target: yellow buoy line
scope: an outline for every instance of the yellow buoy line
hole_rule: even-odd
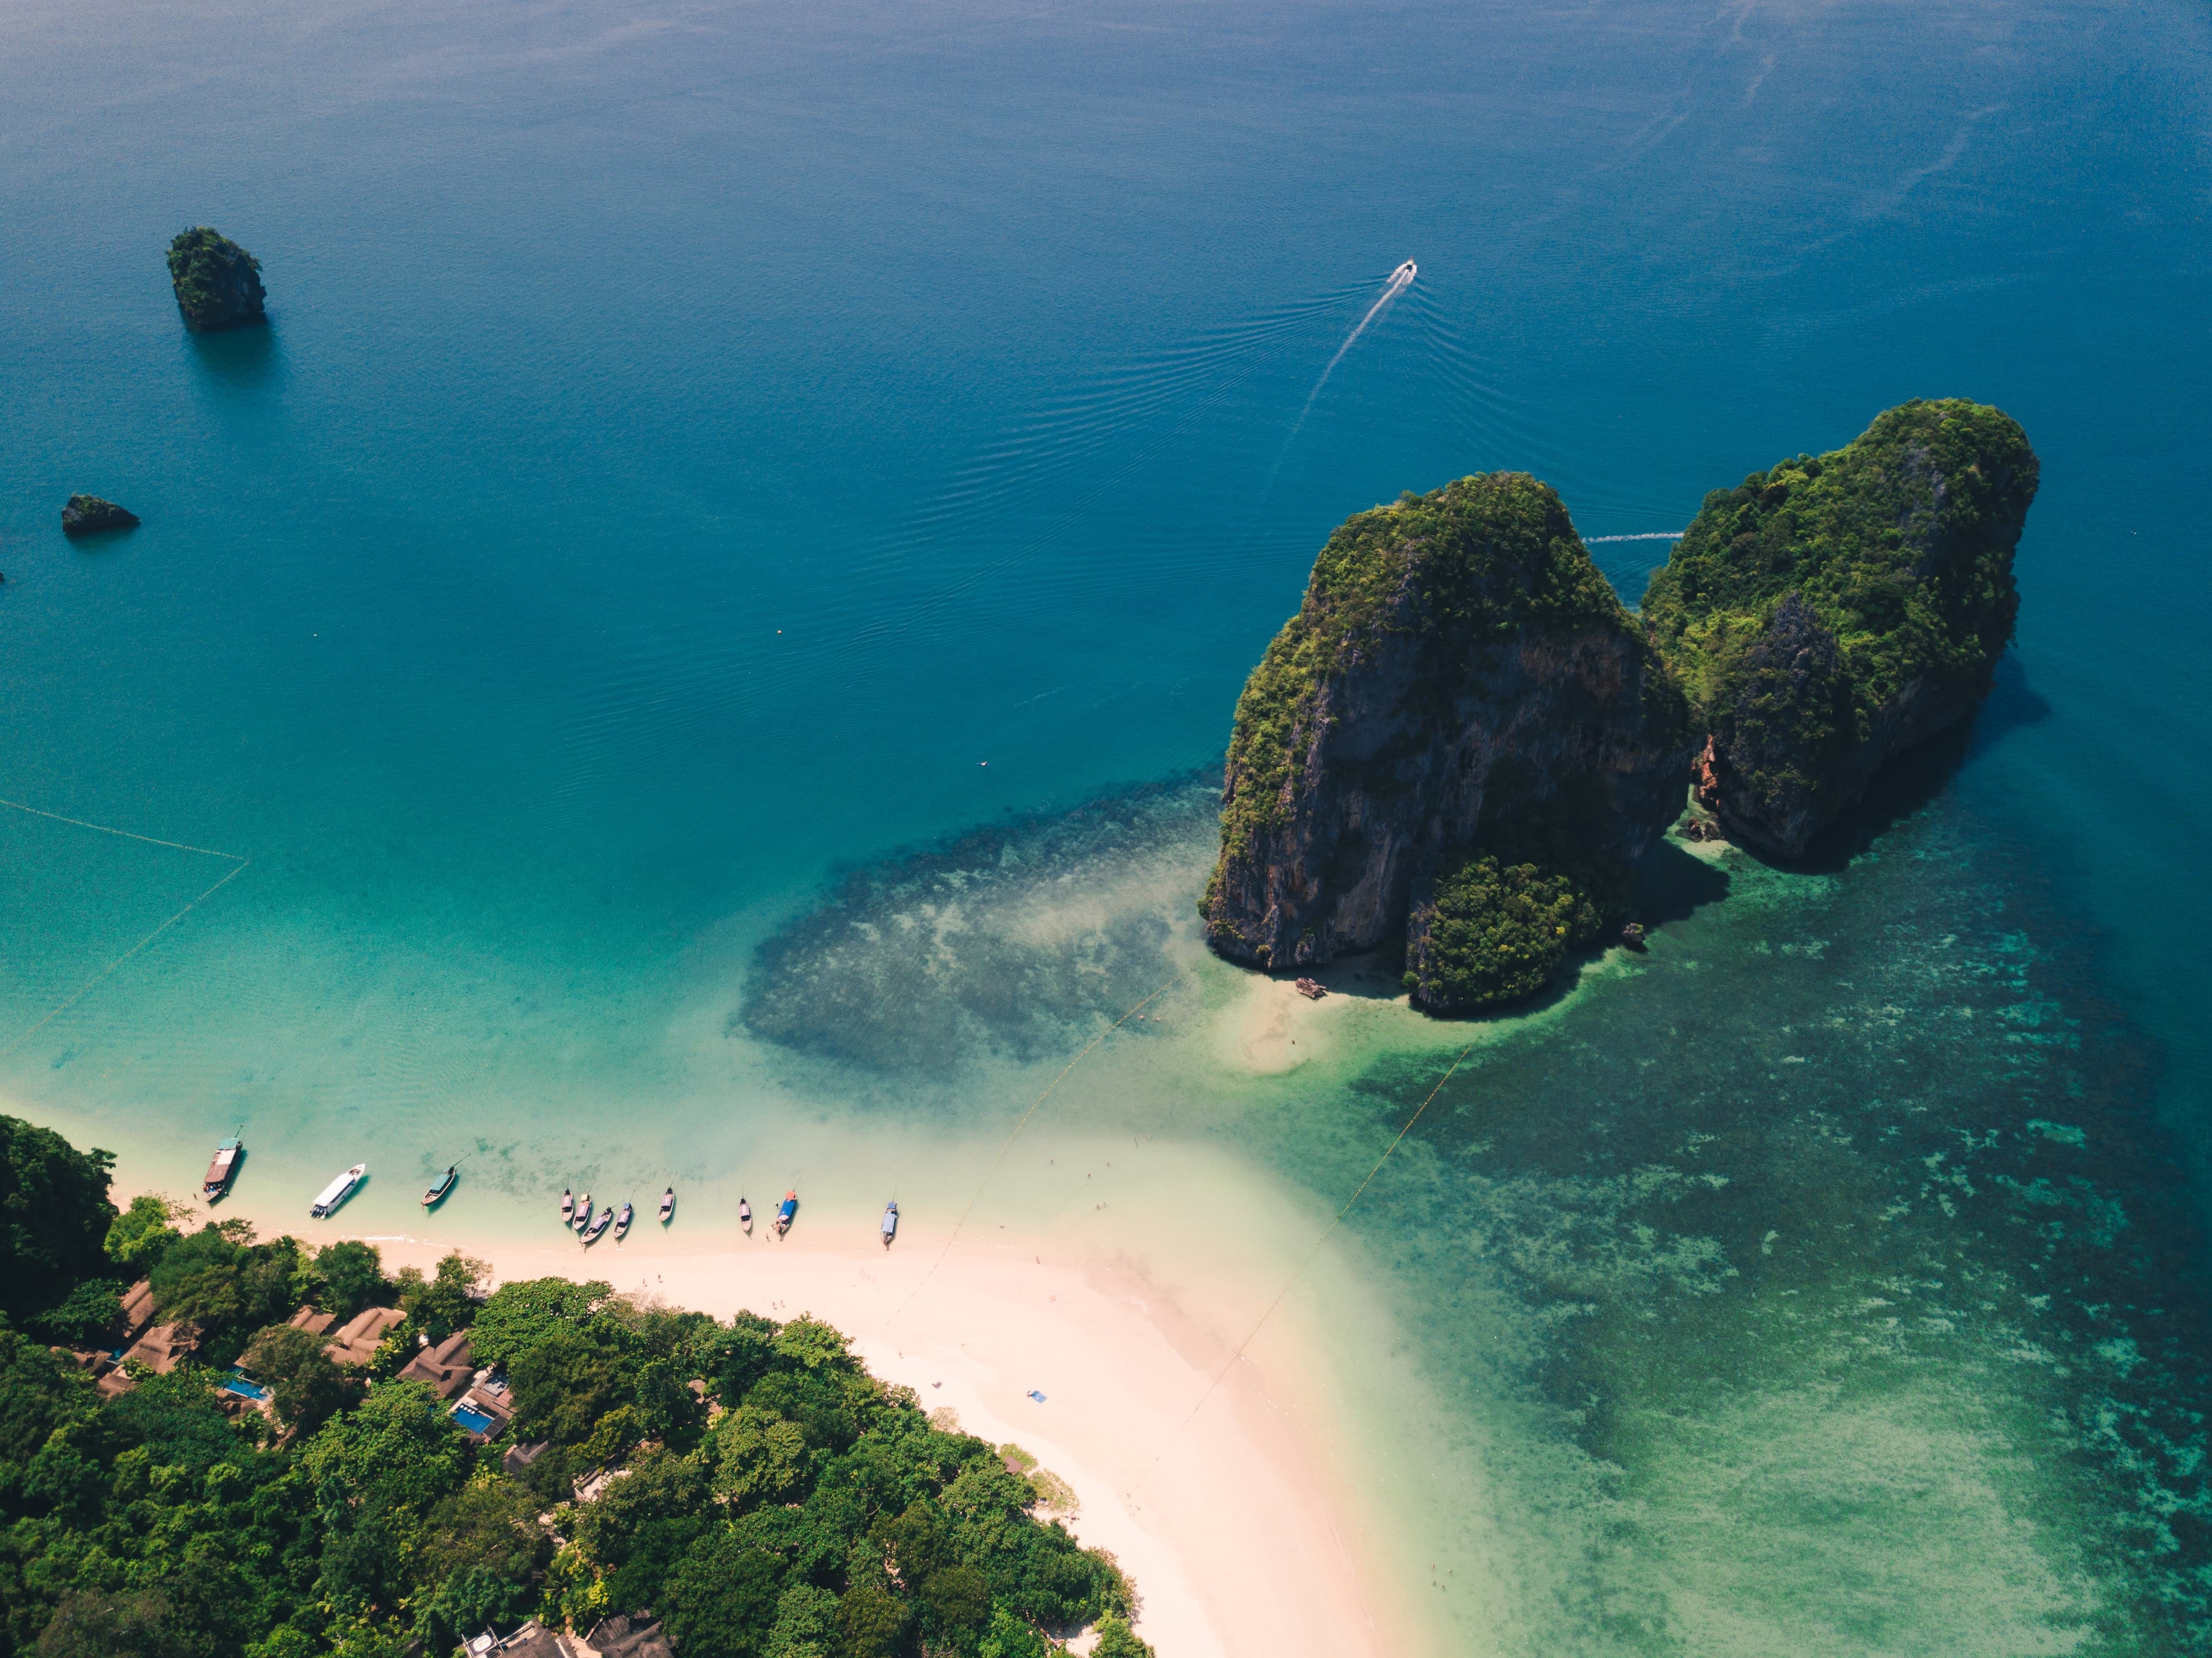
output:
[[[1328,1241],[1444,1086],[1468,1057],[1476,1043],[1471,1042],[1460,1052],[1332,1218],[1316,1236],[1311,1246],[1219,1370],[1187,1414],[1166,1436],[1155,1457],[1124,1494],[1133,1501],[1136,1492],[1155,1472],[1176,1439],[1200,1411],[1312,1263]]]
[[[167,848],[230,861],[234,867],[102,968],[79,987],[33,1024],[0,1048],[0,1058],[11,1054],[52,1021],[83,999],[123,966],[143,951],[160,936],[206,902],[249,865],[251,860],[243,855],[171,841],[40,809],[18,801],[0,798],[0,805],[33,817]]]

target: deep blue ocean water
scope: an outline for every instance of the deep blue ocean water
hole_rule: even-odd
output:
[[[68,1126],[199,1151],[240,1115],[304,1144],[323,1121],[406,1127],[473,1101],[477,1127],[527,1139],[523,1112],[644,1100],[637,1131],[681,1144],[701,1098],[757,1072],[763,973],[799,966],[810,907],[846,871],[1187,775],[1215,762],[1245,671],[1295,604],[1308,562],[1346,513],[1499,466],[1557,485],[1587,537],[1680,529],[1707,491],[1918,394],[1995,402],[2021,420],[2044,462],[2020,558],[2020,639],[1962,751],[1911,787],[1855,865],[1797,877],[1739,871],[1753,897],[1681,904],[1684,950],[1735,966],[1726,1035],[1696,1050],[1703,1080],[1647,1105],[1645,1163],[1680,1148],[1676,1119],[1771,1108],[1808,1136],[1824,1111],[1880,1114],[1870,1073],[1797,1110],[1772,1093],[1747,1006],[1773,1028],[1841,1019],[1863,1045],[1891,1006],[1964,1140],[2072,1118],[1997,1105],[2027,1089],[2014,1071],[2023,1006],[2069,1037],[2065,1079],[2109,1160],[2080,1178],[2135,1217],[2112,1297],[2169,1286],[2184,1315],[2142,1417],[2187,1465],[2203,1351],[2197,1220],[2212,1190],[2199,841],[2212,799],[2202,499],[2212,341],[2204,321],[2212,52],[2191,6],[19,4],[0,21],[0,798],[251,859],[250,865],[79,1001],[67,999],[232,865],[0,810],[0,1092]],[[1590,1579],[1530,1571],[1521,1610],[1469,1645],[1783,1650],[1749,1612],[1808,1562],[1860,1550],[1898,1570],[1917,1546],[1890,1523],[1795,1515],[1722,1562],[1726,1491],[1767,1486],[1650,1414],[1701,1383],[1680,1368],[1727,1357],[1745,1411],[1814,1395],[1755,1372],[1746,1324],[1677,1331],[1665,1363],[1632,1363],[1635,1297],[1525,1269],[1531,1293],[1594,1306],[1617,1292],[1620,1332],[1545,1348],[1517,1384],[1563,1416],[1543,1431],[1634,1487],[1601,1549],[1530,1519],[1531,1549],[1613,1562]],[[2165,1499],[2124,1485],[2086,1429],[2075,1484],[2031,1495],[1990,1477],[1994,1534],[2026,1550],[2049,1581],[1978,1624],[1993,1651],[2180,1649],[2207,1638],[2193,1485],[2167,1540],[2099,1530],[2092,1515]],[[1440,1186],[1407,1190],[1371,1224],[1405,1284],[1436,1289],[1437,1206],[1548,1257],[1600,1177],[1565,1140],[1432,1147]],[[1940,1650],[1936,1608],[1995,1606],[1966,1594],[1974,1564],[1857,1586],[1790,1625],[1788,1649]],[[1765,971],[1744,922],[1761,903],[1821,905],[1838,952],[1898,975],[1948,938],[1973,962],[1875,1003]],[[178,325],[161,252],[170,234],[211,222],[264,261],[271,323],[210,338]],[[1305,1107],[1318,1114],[1287,1173],[1325,1187],[1336,1173],[1325,1122],[1392,1084],[1391,1060]],[[1649,1002],[1545,1041],[1698,1019],[1702,989],[1656,961]],[[58,510],[72,490],[121,501],[146,520],[121,537],[70,545]],[[2025,1223],[1996,1218],[1960,1246],[1978,1272],[2026,1272]],[[1324,366],[1403,258],[1420,263],[1298,419]],[[1861,1301],[1847,1241],[1801,1266],[1803,1289]],[[1664,543],[1601,542],[1592,550],[1632,598]],[[2087,1407],[2025,1393],[1959,1443]],[[885,1084],[848,1028],[791,1044]],[[1433,1330],[1425,1364],[1448,1393],[1480,1362]],[[1520,1158],[1517,1208],[1454,1157]],[[2017,997],[1961,1013],[2017,957]],[[1698,1236],[1756,1255],[1748,1215]]]

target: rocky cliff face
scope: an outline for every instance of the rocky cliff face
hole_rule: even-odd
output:
[[[1322,962],[1417,935],[1438,878],[1540,819],[1545,839],[1586,860],[1628,862],[1641,855],[1680,808],[1690,752],[1683,701],[1661,662],[1589,558],[1554,491],[1523,474],[1474,477],[1348,519],[1318,556],[1303,606],[1274,641],[1240,698],[1224,783],[1222,854],[1201,907],[1210,944],[1229,958],[1275,969]]]
[[[1711,735],[1699,770],[1699,793],[1735,838],[1776,856],[1794,857],[1856,800],[1882,762],[1972,714],[1989,690],[1995,664],[2009,641],[2018,605],[2012,558],[2039,481],[2037,460],[2019,426],[1998,410],[1960,400],[1914,402],[1883,413],[1851,446],[1820,457],[1800,456],[1711,495],[1644,598],[1644,613]]]
[[[237,244],[209,227],[198,227],[179,234],[173,241],[167,257],[177,301],[187,326],[196,331],[213,331],[264,321],[265,295],[257,259]]]
[[[133,526],[141,523],[137,516],[114,502],[82,493],[70,495],[63,510],[62,521],[64,532],[72,536]]]

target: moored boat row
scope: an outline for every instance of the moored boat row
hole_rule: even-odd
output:
[[[626,1236],[635,1221],[635,1206],[629,1200],[599,1210],[588,1190],[579,1198],[570,1188],[563,1188],[559,1210],[563,1226],[572,1228],[587,1246],[611,1230],[618,1241]],[[219,1144],[203,1182],[202,1198],[211,1205],[228,1194],[245,1156],[242,1127],[238,1133]],[[368,1170],[366,1163],[356,1163],[332,1180],[312,1201],[309,1212],[313,1218],[329,1218],[366,1182]],[[423,1193],[420,1204],[427,1211],[437,1208],[459,1184],[458,1160],[448,1165]],[[787,1190],[775,1215],[771,1228],[779,1241],[787,1235],[797,1216],[799,1201],[795,1187]],[[901,1214],[896,1199],[886,1204],[879,1232],[886,1249],[894,1242]],[[657,1206],[661,1225],[672,1224],[677,1200],[672,1184],[665,1187]],[[750,1236],[753,1217],[749,1199],[741,1194],[738,1212],[741,1229]]]
[[[563,1190],[559,1211],[562,1224],[576,1231],[586,1245],[595,1242],[611,1228],[618,1241],[626,1236],[635,1220],[635,1206],[626,1199],[617,1209],[612,1206],[595,1211],[592,1195],[587,1191],[578,1199],[568,1187]],[[664,1226],[672,1221],[676,1202],[673,1187],[665,1187],[659,1203],[659,1218]]]

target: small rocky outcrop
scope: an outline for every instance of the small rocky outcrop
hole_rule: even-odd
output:
[[[77,535],[135,526],[142,521],[136,515],[116,503],[90,495],[76,494],[70,496],[62,513],[63,529],[66,534]]]
[[[1849,446],[1819,457],[1802,455],[1711,495],[1647,592],[1642,610],[1709,736],[1693,775],[1698,795],[1734,838],[1771,855],[1792,858],[1855,802],[1882,762],[1972,714],[1986,694],[2018,612],[2012,558],[2039,482],[2038,461],[2021,427],[1998,410],[1962,400],[1913,401],[1882,414]]]
[[[265,297],[258,260],[237,244],[209,227],[200,226],[180,234],[172,241],[167,258],[177,302],[186,325],[194,331],[214,331],[264,322]]]
[[[1200,907],[1210,944],[1229,959],[1279,970],[1402,944],[1416,1002],[1436,1011],[1459,1011],[1539,990],[1570,948],[1592,942],[1626,910],[1628,870],[1680,811],[1691,750],[1684,702],[1663,665],[1590,560],[1555,491],[1526,474],[1494,473],[1354,516],[1318,555],[1302,608],[1272,643],[1240,697],[1224,782],[1221,856]]]

